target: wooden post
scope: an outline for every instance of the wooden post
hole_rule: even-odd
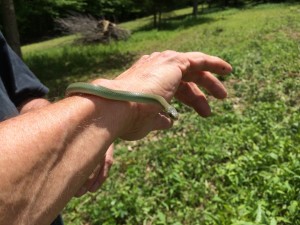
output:
[[[3,25],[4,30],[4,34],[8,43],[15,52],[21,57],[22,57],[21,50],[20,38],[17,24],[15,11],[14,4],[13,0],[1,0],[1,10]]]

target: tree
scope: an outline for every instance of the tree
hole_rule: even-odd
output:
[[[161,24],[162,21],[161,20],[162,13],[167,12],[169,12],[177,8],[179,8],[186,5],[187,4],[186,1],[166,0],[135,0],[135,4],[138,5],[141,10],[147,15],[153,15],[153,23],[154,27],[159,28]]]
[[[198,13],[198,0],[193,0],[193,16],[196,17]]]
[[[20,37],[19,34],[16,17],[15,11],[14,4],[13,0],[2,0],[1,3],[1,8],[2,22],[5,36],[7,40],[7,41],[13,50],[21,57]]]
[[[85,0],[86,6],[84,12],[100,18],[102,19],[106,19],[110,20],[114,22],[122,21],[130,19],[130,17],[134,10],[134,5],[132,0]]]
[[[22,44],[27,43],[34,42],[43,39],[51,37],[59,33],[55,28],[55,24],[54,20],[67,14],[71,11],[78,11],[82,10],[85,6],[84,0],[40,0],[36,1],[30,0],[14,0],[17,17],[18,22],[21,41]]]

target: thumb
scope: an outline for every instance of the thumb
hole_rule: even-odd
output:
[[[170,117],[163,113],[159,113],[156,115],[156,119],[155,117],[154,121],[152,129],[153,128],[152,130],[163,130],[171,128],[173,125],[173,121]]]

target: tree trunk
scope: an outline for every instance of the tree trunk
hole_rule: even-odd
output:
[[[198,0],[193,0],[193,16],[196,17],[197,17],[198,11]]]
[[[161,27],[162,21],[162,13],[161,8],[158,12],[158,29],[162,28]]]
[[[225,8],[229,5],[229,1],[228,0],[224,0],[223,3],[223,8]]]
[[[14,4],[13,0],[1,0],[1,10],[3,26],[4,30],[4,34],[6,38],[8,43],[11,47],[20,57],[22,56],[21,51],[20,39],[17,24],[15,11]]]
[[[158,12],[154,11],[153,16],[153,24],[154,28],[157,28],[157,13]]]

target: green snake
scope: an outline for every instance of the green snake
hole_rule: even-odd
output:
[[[152,103],[161,105],[166,113],[174,120],[178,119],[178,113],[175,108],[168,103],[164,98],[158,95],[153,94],[149,94],[137,92],[118,90],[111,89],[103,86],[88,83],[80,82],[76,82],[78,83],[73,83],[68,86],[66,90],[66,94],[67,96],[78,93],[90,94],[108,99],[114,100],[125,101],[129,101],[143,103],[147,103],[151,104]]]

